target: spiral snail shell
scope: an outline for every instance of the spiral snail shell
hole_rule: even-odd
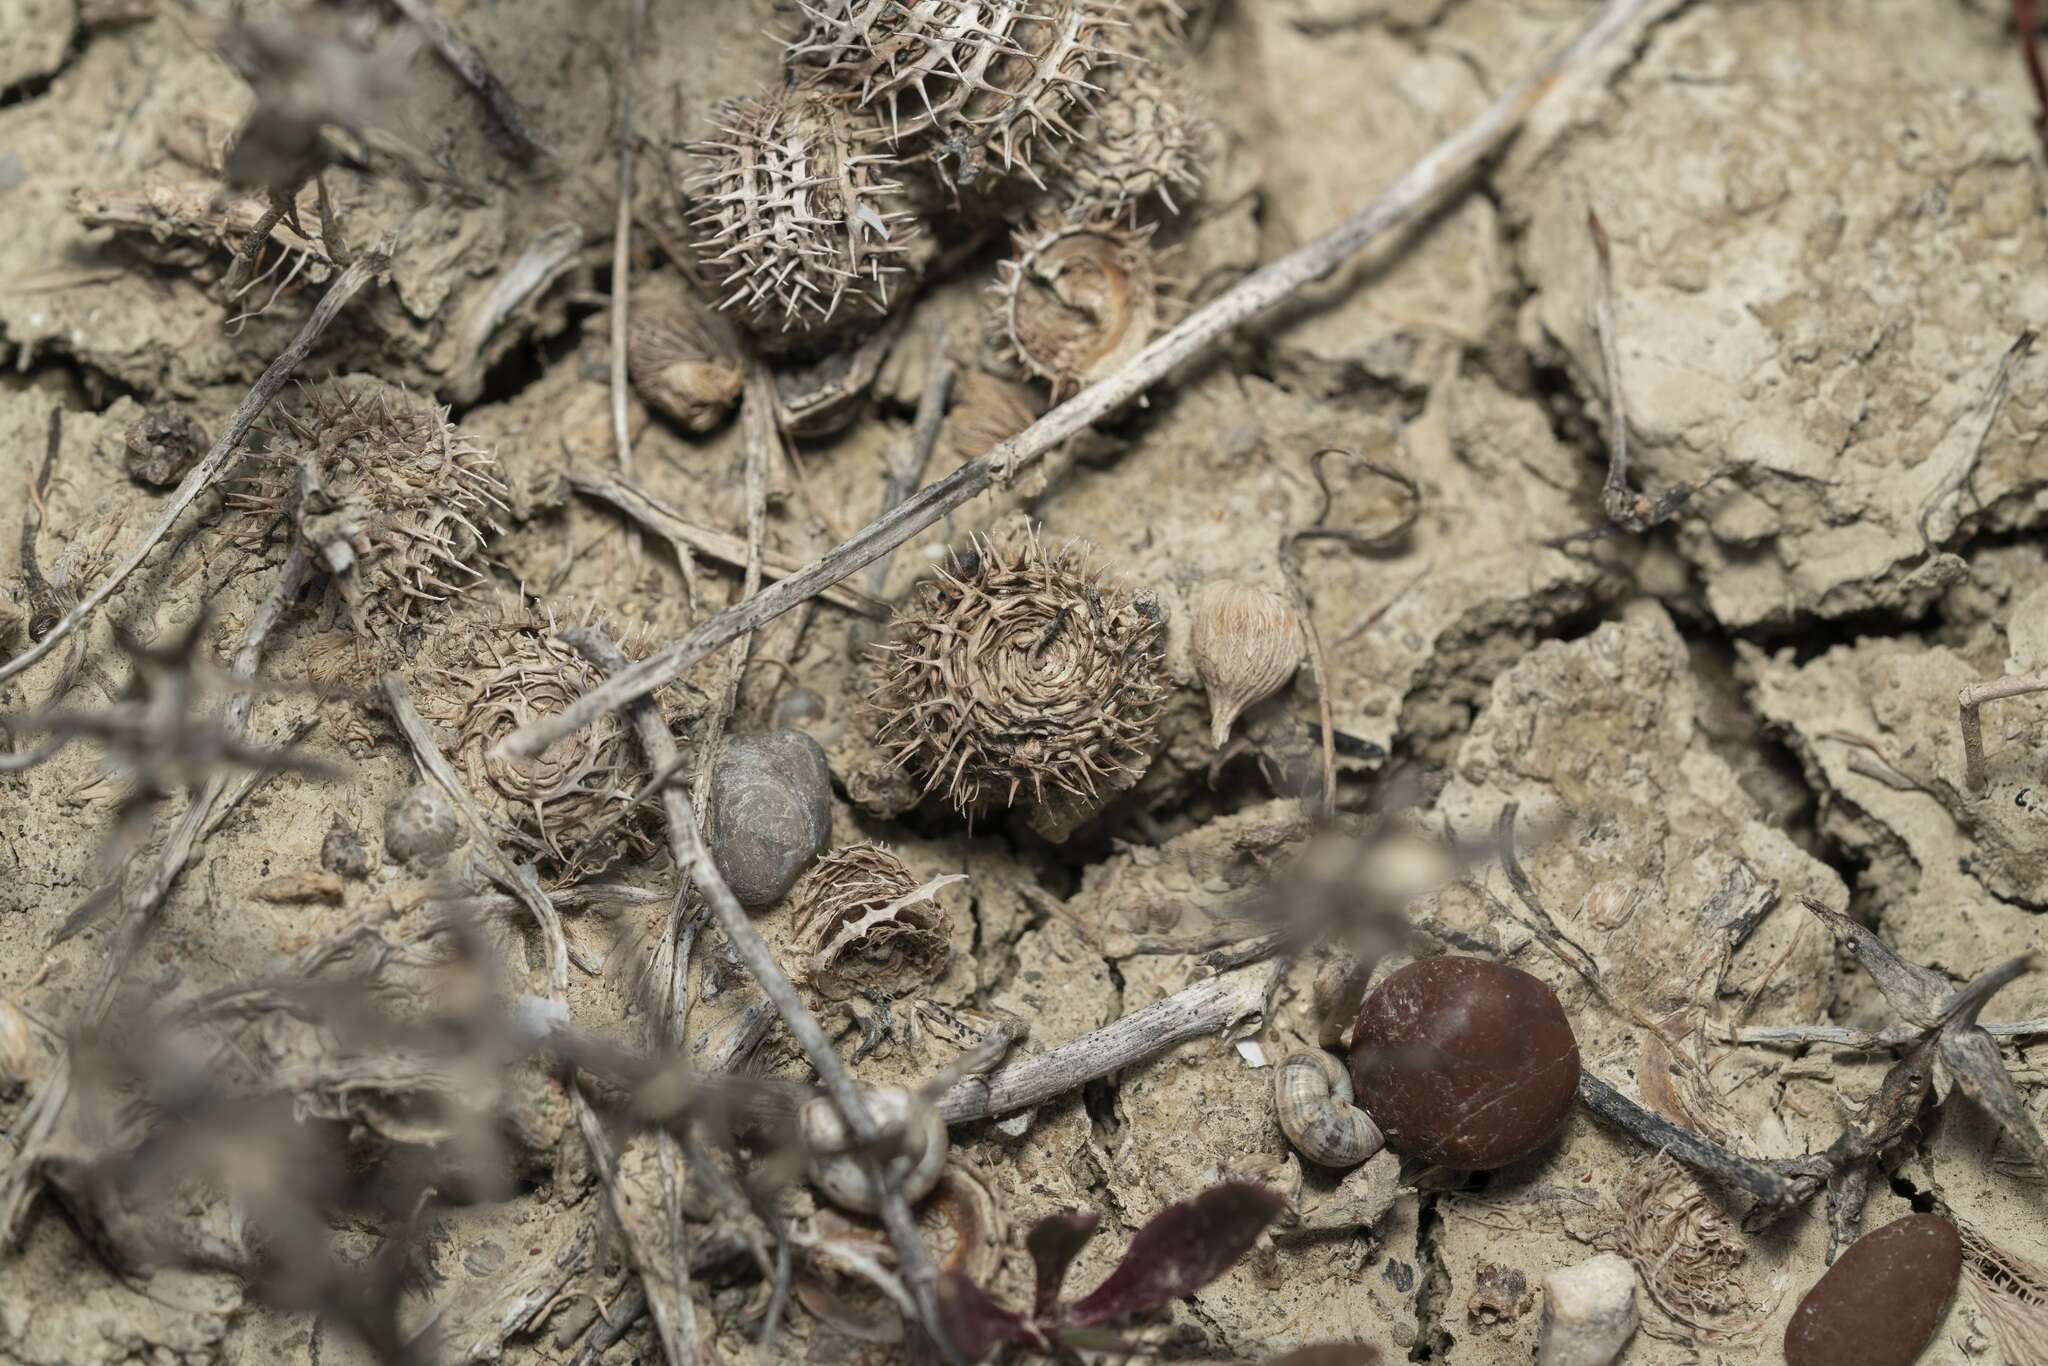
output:
[[[1297,1151],[1314,1162],[1330,1167],[1352,1167],[1367,1161],[1384,1147],[1383,1135],[1371,1119],[1353,1103],[1354,1091],[1348,1071],[1336,1057],[1317,1049],[1292,1053],[1277,1067],[1274,1080],[1276,1116],[1284,1134]]]

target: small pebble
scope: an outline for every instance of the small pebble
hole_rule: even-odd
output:
[[[780,900],[827,845],[831,830],[830,771],[823,749],[808,734],[783,728],[756,736],[734,737],[718,761],[711,797],[710,827],[714,860],[738,899],[747,906],[762,907]]]
[[[1640,1325],[1636,1274],[1630,1262],[1615,1254],[1607,1253],[1550,1272],[1543,1280],[1544,1305],[1539,1332],[1537,1366],[1610,1366]]]
[[[1461,1171],[1501,1167],[1537,1150],[1556,1132],[1573,1107],[1579,1076],[1579,1054],[1571,1027],[1553,992],[1537,978],[1519,970],[1476,958],[1442,957],[1412,963],[1389,976],[1368,998],[1360,1014],[1350,1059],[1358,1103],[1383,1130],[1389,1148],[1402,1155]]]
[[[138,482],[155,487],[175,486],[207,450],[210,444],[206,433],[195,420],[174,404],[147,410],[131,424],[125,433],[125,456],[127,472]]]
[[[1787,1328],[1784,1349],[1787,1366],[1908,1366],[1920,1356],[1940,1325],[1962,1269],[1962,1245],[1956,1226],[1938,1215],[1916,1214],[1903,1217],[1859,1238],[1803,1297]]]
[[[456,815],[441,792],[429,784],[421,783],[406,791],[387,808],[384,818],[384,837],[386,852],[395,862],[431,864],[445,855],[461,841],[461,829]]]

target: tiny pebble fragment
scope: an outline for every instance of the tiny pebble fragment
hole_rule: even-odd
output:
[[[1903,1217],[1860,1237],[1804,1296],[1788,1324],[1784,1347],[1787,1366],[1908,1366],[1920,1356],[1940,1325],[1961,1273],[1962,1243],[1955,1225],[1935,1214],[1916,1214]]]
[[[1639,1326],[1636,1273],[1629,1261],[1610,1252],[1551,1272],[1543,1280],[1544,1299],[1536,1366],[1610,1366]]]
[[[718,762],[711,797],[710,826],[714,859],[739,901],[750,907],[764,907],[781,899],[828,843],[831,828],[830,771],[824,751],[808,734],[783,728],[760,735],[730,739]]]
[[[364,841],[336,811],[332,825],[323,841],[321,849],[321,864],[324,869],[345,878],[358,879],[366,877],[373,870],[373,862]]]
[[[1389,976],[1367,999],[1360,1014],[1350,1059],[1358,1105],[1379,1125],[1391,1150],[1453,1170],[1485,1170],[1503,1166],[1536,1151],[1556,1132],[1573,1107],[1579,1076],[1579,1053],[1569,1022],[1551,989],[1528,973],[1477,958],[1441,957],[1412,963]]]

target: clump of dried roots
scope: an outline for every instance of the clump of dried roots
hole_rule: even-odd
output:
[[[646,776],[617,716],[608,714],[588,729],[565,738],[530,760],[497,754],[497,742],[516,727],[563,710],[602,679],[602,674],[561,638],[558,625],[596,625],[601,615],[590,609],[561,624],[551,612],[518,607],[465,634],[468,659],[462,666],[425,669],[419,687],[422,713],[453,728],[458,736],[456,759],[469,786],[500,822],[500,842],[563,883],[600,871],[628,852],[641,857],[656,851],[644,819],[620,819]]]
[[[725,104],[718,115],[719,135],[693,149],[700,168],[691,186],[698,205],[693,221],[698,250],[724,291],[716,304],[768,338],[812,341],[847,321],[887,315],[892,289],[913,271],[918,222],[890,173],[895,157],[874,147],[873,118],[824,91],[798,89]]]
[[[381,645],[400,644],[403,633],[443,614],[447,604],[483,577],[476,566],[508,495],[491,452],[448,421],[448,411],[379,382],[356,380],[303,390],[296,404],[276,406],[257,446],[227,488],[227,502],[256,520],[245,541],[258,544],[282,518],[294,523],[347,602],[353,627]]]
[[[1078,123],[1099,88],[1093,81],[1100,67],[1119,58],[1112,40],[1124,28],[1118,5],[1107,0],[1040,0],[1029,5],[1010,0],[828,0],[807,8],[812,22],[786,51],[787,64],[799,75],[814,71],[823,82],[846,90],[857,107],[872,114],[877,137],[896,149],[934,152],[942,174],[963,185],[990,168],[1040,181],[1033,162],[1041,144],[1076,137]]]
[[[1130,228],[1112,220],[1066,221],[1044,229],[1023,229],[1015,235],[1012,258],[1000,264],[997,282],[990,287],[990,331],[999,348],[1030,374],[1051,384],[1055,399],[1115,372],[1150,341],[1160,322],[1163,280],[1149,241],[1150,228]]]
[[[826,855],[808,869],[793,892],[796,943],[808,954],[807,978],[823,996],[835,1000],[870,991],[894,998],[905,994],[939,977],[951,956],[945,909],[934,897],[940,886],[959,879],[956,875],[920,885],[900,858],[882,845],[863,842]]]
[[[877,741],[897,765],[965,813],[1012,804],[1025,794],[1058,834],[1142,774],[1167,685],[1160,657],[1161,612],[1155,600],[1102,576],[1077,544],[1048,551],[1034,531],[1004,541],[978,540],[926,583],[893,622],[882,683],[872,698],[881,718]]]
[[[1747,1258],[1747,1243],[1737,1224],[1725,1215],[1691,1171],[1661,1150],[1634,1163],[1615,1192],[1621,1222],[1612,1236],[1613,1249],[1636,1266],[1651,1300],[1671,1322],[1668,1326],[1646,1318],[1643,1328],[1657,1337],[1690,1343],[1749,1344],[1755,1342],[1771,1311],[1743,1301],[1733,1275]]]

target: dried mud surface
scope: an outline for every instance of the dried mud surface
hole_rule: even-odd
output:
[[[863,1082],[913,1085],[962,1050],[946,1019],[1022,1019],[1030,1057],[1187,986],[1214,925],[1310,846],[1320,763],[1317,674],[1306,665],[1217,752],[1191,646],[1195,595],[1217,577],[1287,593],[1291,531],[1385,525],[1407,501],[1368,461],[1413,481],[1416,523],[1385,546],[1298,542],[1297,568],[1323,648],[1343,807],[1479,840],[1513,802],[1528,876],[1604,989],[1548,948],[1496,865],[1412,899],[1413,951],[1483,953],[1544,978],[1568,1009],[1587,1071],[1752,1159],[1822,1151],[1885,1075],[1891,1052],[1742,1042],[1742,1025],[1894,1025],[1871,980],[1800,905],[1814,897],[1955,982],[2048,944],[2048,695],[1987,705],[1988,792],[1966,788],[1955,692],[1971,680],[2048,667],[2047,353],[2022,357],[1980,452],[1973,443],[1999,358],[2048,312],[2042,147],[2003,6],[1924,0],[1666,1],[1632,43],[1578,70],[1468,191],[1021,481],[967,505],[896,553],[875,594],[899,602],[967,537],[1037,525],[1157,596],[1169,693],[1144,775],[1061,843],[1009,812],[965,822],[894,774],[873,740],[874,623],[825,602],[763,628],[731,724],[746,733],[792,718],[824,746],[834,777],[831,845],[884,841],[919,881],[945,874],[946,971],[908,1000],[828,1005],[822,1018]],[[1226,1176],[1266,1182],[1293,1208],[1232,1270],[1142,1325],[1167,1359],[1261,1361],[1305,1342],[1359,1341],[1400,1360],[1479,1366],[1533,1358],[1546,1273],[1608,1250],[1635,1264],[1643,1323],[1621,1360],[1648,1366],[1775,1359],[1787,1318],[1829,1253],[1821,1201],[1755,1234],[1718,1189],[1581,1109],[1540,1153],[1478,1179],[1422,1181],[1385,1157],[1346,1175],[1294,1155],[1273,1116],[1272,1064],[1323,1037],[1317,954],[1287,971],[1257,1032],[1201,1039],[1016,1117],[954,1134],[1007,1220],[989,1288],[1012,1305],[1031,1298],[1030,1222],[1078,1206],[1104,1215],[1068,1284],[1092,1287],[1148,1217]],[[396,233],[392,272],[331,330],[300,376],[373,378],[439,404],[497,460],[509,489],[483,577],[414,650],[415,691],[477,667],[522,590],[564,619],[595,609],[636,649],[694,620],[675,557],[562,480],[614,468],[606,372],[620,5],[445,3],[560,156],[522,163],[462,81],[423,47],[393,117],[432,174],[332,177],[351,243]],[[215,433],[333,275],[321,264],[240,323],[215,286],[227,238],[148,240],[82,222],[76,196],[227,193],[191,150],[247,112],[249,93],[213,50],[227,7],[130,0],[0,0],[0,655],[23,648],[38,586],[16,568],[15,513],[40,508],[40,575],[87,585],[159,515],[166,492],[130,477],[123,436],[144,412],[171,401]],[[1212,126],[1207,186],[1164,232],[1181,307],[1329,227],[1457,126],[1592,9],[1584,0],[1231,0],[1196,14],[1190,81]],[[382,812],[419,777],[317,592],[279,626],[250,738],[301,744],[339,776],[272,775],[204,839],[131,965],[132,990],[174,1002],[261,981],[354,919],[399,925],[426,903],[435,870],[388,861],[306,900],[279,880],[315,878],[337,823],[382,856]],[[443,1199],[401,1318],[457,1359],[568,1362],[636,1285],[560,1083],[531,1065],[491,1081],[509,1135],[501,1188]],[[267,1300],[223,1271],[114,1266],[49,1194],[0,1263],[0,1363],[374,1361],[336,1322]],[[96,886],[125,781],[86,743],[0,781],[0,997],[59,1025],[88,999],[113,932],[57,933]],[[783,563],[809,560],[876,516],[938,336],[961,367],[1002,370],[981,315],[999,239],[923,291],[858,420],[777,476],[765,544]],[[655,4],[640,66],[637,288],[666,277],[681,145],[708,132],[714,104],[770,81],[789,17],[764,0]],[[284,556],[213,489],[85,630],[69,707],[110,707],[133,683],[122,637],[165,642],[198,621],[208,656],[230,656]],[[1948,1085],[1871,1190],[1866,1229],[1939,1198],[2007,1258],[2048,1264],[2048,1174]],[[591,877],[611,894],[568,918],[570,1022],[637,1039],[643,968],[676,876],[654,842]],[[748,514],[740,424],[691,435],[630,399],[638,479],[694,524],[743,538]],[[1593,315],[1589,207],[1606,224],[1637,489],[1706,481],[1668,526],[1598,536],[1610,410]],[[904,1361],[892,1314],[800,1292],[768,1360]],[[748,1028],[760,1000],[715,930],[697,948],[691,1048],[703,1062]],[[693,1312],[709,1360],[749,1360],[767,1292],[750,1266],[699,1278]],[[399,1107],[352,1100],[327,1114],[362,1150],[451,1163],[462,1139]],[[2021,1365],[1982,1291],[1964,1288],[1922,1361]],[[722,655],[660,696],[687,749],[726,685]],[[520,917],[486,922],[514,992],[545,992],[542,947]],[[335,1041],[280,1015],[242,1037],[278,1066],[318,1064]],[[25,1078],[0,1073],[0,1167],[54,1049],[36,1041]],[[2048,1128],[2041,1039],[2000,1047],[2034,1123]],[[349,1208],[323,1231],[342,1258],[372,1257],[389,1211]],[[34,711],[66,665],[67,649],[0,687],[0,715]],[[2048,1016],[2046,970],[2006,987],[1986,1022]],[[808,1084],[811,1069],[776,1025],[750,1071]],[[401,996],[450,990],[433,965],[399,958],[389,970]],[[714,610],[741,591],[732,565],[699,558],[697,586]],[[838,1218],[798,1180],[777,1206],[800,1229]],[[785,904],[756,921],[785,963],[806,955]],[[230,1238],[240,1213],[192,1196],[176,1217]],[[644,1318],[598,1360],[660,1361]],[[717,1201],[692,1188],[692,1235],[732,1237]],[[651,1190],[652,1142],[635,1138],[620,1162],[629,1189]],[[55,477],[33,497],[54,406],[64,413]],[[925,479],[961,464],[957,406]],[[64,1154],[96,1152],[89,1115],[59,1136]],[[1765,909],[1739,938],[1718,918],[1733,900]]]

